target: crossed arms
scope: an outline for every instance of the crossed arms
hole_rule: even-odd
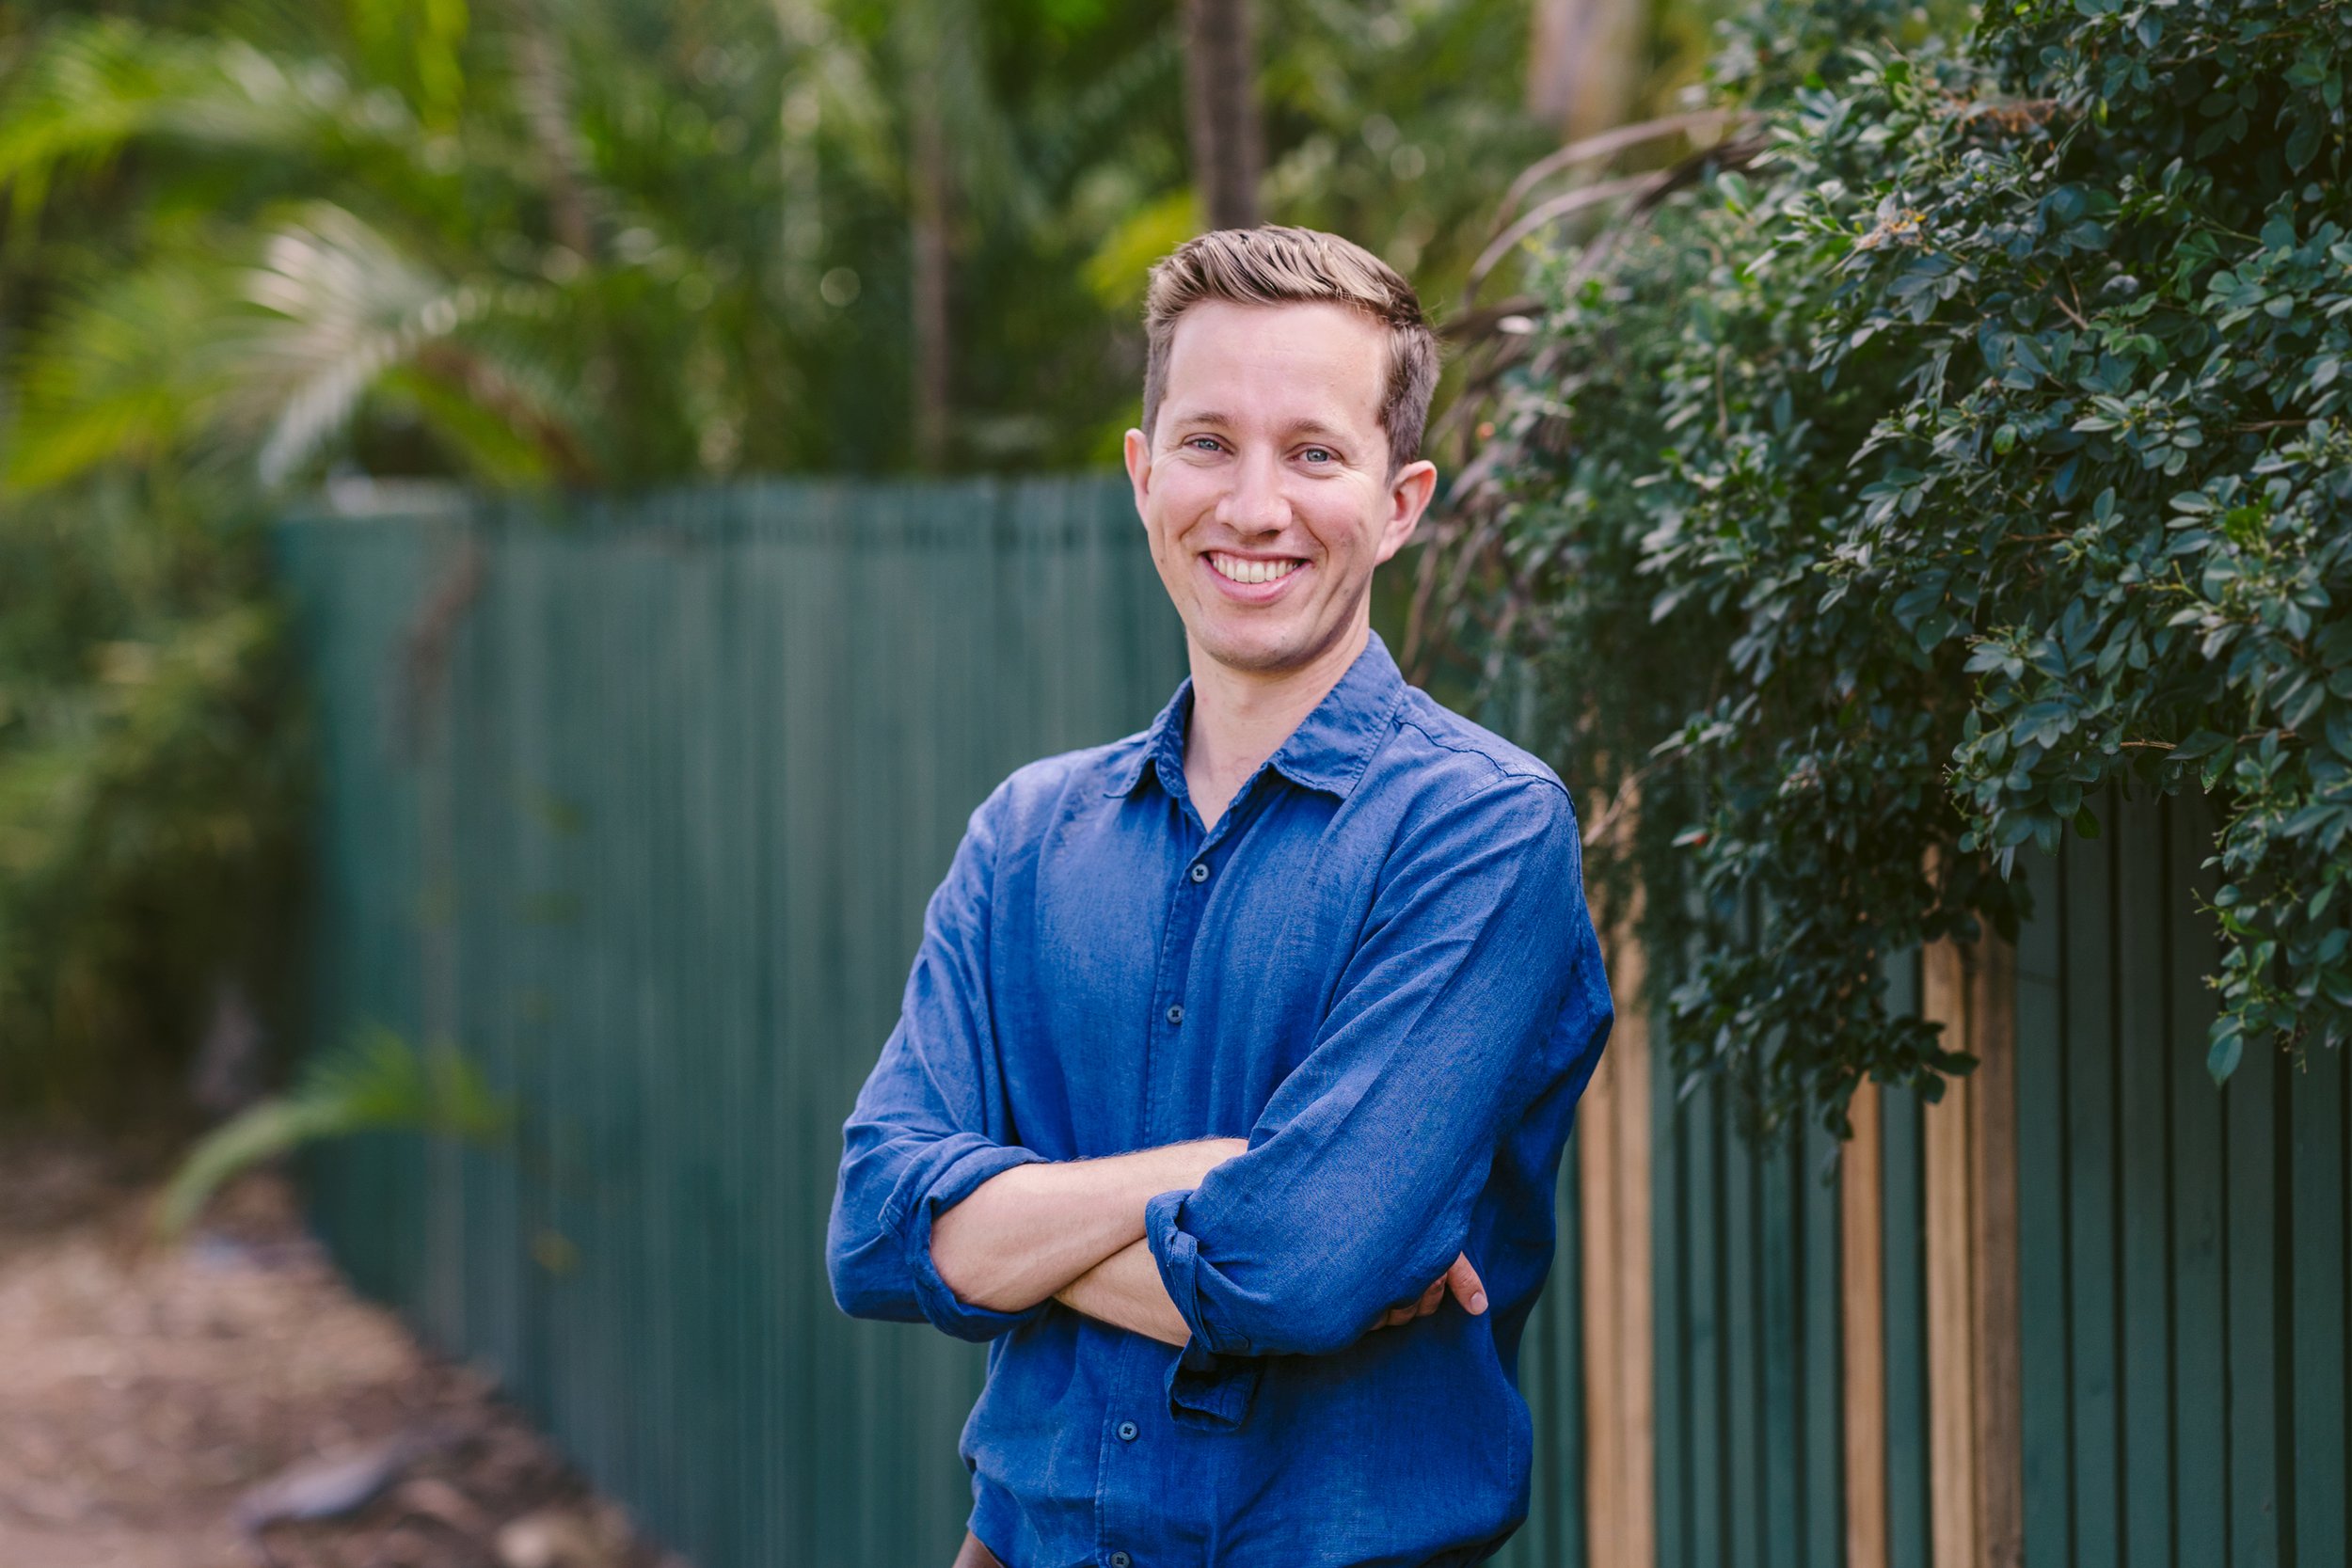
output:
[[[997,1311],[1017,1312],[1051,1297],[1090,1317],[1182,1348],[1192,1330],[1166,1288],[1145,1236],[1145,1205],[1161,1192],[1197,1188],[1211,1170],[1248,1150],[1247,1139],[1211,1138],[1099,1159],[1021,1165],[995,1175],[934,1222],[930,1251],[934,1269],[961,1301]],[[1467,1311],[1481,1313],[1487,1305],[1483,1284],[1464,1253],[1413,1300],[1389,1307],[1372,1326],[1393,1326],[1437,1311],[1449,1288]]]
[[[1597,999],[1569,1041],[1598,1043],[1608,1009],[1581,888],[1574,818],[1556,783],[1502,776],[1403,830],[1383,861],[1382,880],[1305,1056],[1273,1092],[1247,1139],[1204,1140],[1090,1160],[1053,1162],[1013,1141],[1006,1065],[1025,1042],[995,1037],[990,946],[999,794],[979,810],[930,908],[900,1018],[850,1118],[827,1253],[836,1300],[852,1315],[927,1321],[962,1338],[993,1338],[1059,1301],[1086,1314],[1184,1348],[1169,1388],[1173,1406],[1232,1419],[1256,1356],[1336,1353],[1379,1326],[1439,1308],[1448,1287],[1469,1306],[1484,1291],[1469,1263],[1472,1212],[1507,1124],[1565,1064],[1554,1031],[1574,990]]]

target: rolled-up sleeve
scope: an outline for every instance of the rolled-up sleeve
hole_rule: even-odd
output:
[[[922,941],[904,993],[902,1011],[844,1127],[844,1151],[828,1227],[827,1264],[836,1304],[852,1316],[931,1323],[959,1338],[987,1340],[1042,1310],[1048,1303],[1009,1314],[961,1302],[938,1275],[930,1251],[935,1219],[1000,1171],[1042,1158],[1029,1149],[991,1137],[989,1108],[1004,1104],[989,999],[989,889],[993,853],[993,798],[976,812],[947,874],[927,907]]]
[[[1504,1127],[1561,1074],[1590,1071],[1611,1020],[1607,988],[1581,883],[1581,854],[1571,805],[1552,780],[1506,775],[1411,830],[1391,852],[1363,933],[1309,1054],[1279,1087],[1252,1130],[1250,1149],[1211,1172],[1197,1188],[1161,1194],[1147,1206],[1146,1236],[1163,1281],[1192,1333],[1168,1377],[1172,1411],[1219,1420],[1237,1419],[1256,1375],[1254,1356],[1338,1352],[1367,1332],[1384,1310],[1416,1295],[1461,1252]]]

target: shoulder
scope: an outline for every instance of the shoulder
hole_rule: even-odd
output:
[[[1553,768],[1537,756],[1499,735],[1445,707],[1416,688],[1407,688],[1394,716],[1392,732],[1374,765],[1383,786],[1400,791],[1410,800],[1409,817],[1450,816],[1464,813],[1489,819],[1498,815],[1524,820],[1529,826],[1573,834],[1575,814],[1568,791]]]
[[[1060,821],[1103,803],[1132,781],[1148,750],[1151,732],[1147,729],[1107,743],[1046,756],[1022,766],[1003,780],[972,815],[972,832],[1006,847],[1037,842]]]
[[[1553,768],[1527,750],[1439,705],[1416,689],[1400,703],[1392,730],[1366,775],[1386,801],[1372,809],[1387,832],[1377,878],[1378,896],[1408,900],[1461,931],[1478,928],[1500,919],[1522,924],[1529,937],[1545,930],[1574,946],[1590,929],[1582,895],[1582,841],[1570,793]]]

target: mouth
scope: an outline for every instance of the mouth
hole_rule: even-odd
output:
[[[1226,583],[1241,587],[1263,589],[1286,580],[1308,563],[1301,558],[1251,558],[1220,551],[1209,551],[1204,557],[1212,572]]]

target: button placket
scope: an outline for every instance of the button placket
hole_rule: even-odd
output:
[[[1212,875],[1209,847],[1231,834],[1232,815],[1231,811],[1192,851],[1171,894],[1154,989],[1153,1006],[1168,1028],[1182,1027],[1186,1014],[1181,999],[1186,990],[1193,948],[1205,910],[1206,898],[1189,895],[1202,890]],[[1159,1126],[1159,1086],[1147,1036],[1144,1078],[1143,1130],[1147,1144],[1169,1141]]]

